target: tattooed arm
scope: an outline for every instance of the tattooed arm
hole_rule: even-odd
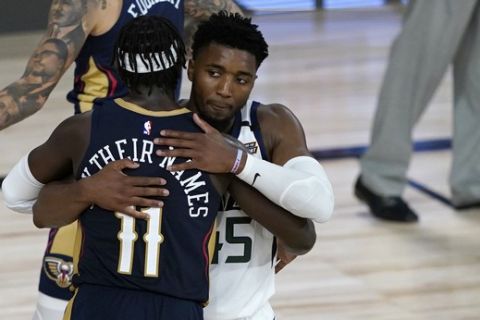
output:
[[[87,36],[95,29],[99,16],[98,12],[105,9],[107,0],[53,0],[50,9],[47,30],[29,60],[24,73],[21,78],[0,91],[0,130],[24,119],[42,108],[49,95],[64,73],[75,59],[83,45]]]
[[[198,23],[202,21],[207,20],[212,14],[223,10],[234,13],[239,13],[243,15],[241,8],[232,0],[185,0],[184,4],[185,16],[184,36],[186,48],[190,57],[190,50],[192,42],[193,36],[197,28]]]
[[[234,1],[230,0],[207,0],[209,1],[201,0],[186,0],[184,5],[185,9],[185,14],[190,17],[197,20],[205,20],[209,18],[211,14],[215,13],[219,11],[223,10],[234,13],[238,13],[243,14],[241,10],[238,5],[236,5]]]

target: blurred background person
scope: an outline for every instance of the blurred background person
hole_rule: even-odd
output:
[[[408,205],[401,196],[407,182],[406,175],[412,152],[412,129],[426,108],[449,65],[453,63],[454,91],[454,114],[453,161],[450,178],[453,205],[458,209],[466,208],[480,204],[480,101],[480,48],[479,1],[473,0],[450,1],[446,0],[413,0],[408,3],[403,29],[393,44],[389,62],[380,93],[371,136],[371,144],[367,152],[360,160],[361,170],[360,175],[355,185],[355,195],[369,206],[371,214],[381,219],[403,222],[417,222],[418,216]]]

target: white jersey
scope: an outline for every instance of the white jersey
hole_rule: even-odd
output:
[[[274,320],[274,314],[268,300],[275,293],[274,281],[274,265],[276,250],[275,239],[272,233],[246,215],[232,199],[227,197],[224,206],[224,211],[219,212],[217,219],[216,248],[212,263],[210,267],[210,291],[209,304],[204,310],[205,320]],[[253,155],[269,160],[264,149],[256,114],[258,103],[249,101],[241,110],[236,117],[232,135],[244,144]]]

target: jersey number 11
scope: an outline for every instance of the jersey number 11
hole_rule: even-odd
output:
[[[142,236],[146,246],[145,251],[145,262],[144,277],[158,277],[159,271],[159,264],[160,246],[164,239],[163,235],[161,234],[162,214],[163,213],[161,208],[149,208],[144,210],[150,217],[147,221],[147,232]],[[138,239],[138,235],[135,230],[135,218],[126,215],[122,213],[116,212],[115,216],[121,220],[121,229],[117,235],[117,237],[120,242],[120,250],[118,266],[118,272],[122,274],[131,274],[133,265],[134,244]]]

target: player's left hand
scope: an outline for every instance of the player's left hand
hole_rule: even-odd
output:
[[[275,273],[277,273],[282,270],[285,266],[294,260],[297,256],[297,255],[290,252],[282,245],[281,240],[280,242],[277,238],[277,258],[275,266]]]
[[[190,161],[173,165],[166,168],[171,171],[180,171],[194,168],[212,173],[227,173],[231,170],[236,157],[239,146],[232,142],[232,138],[228,138],[199,117],[196,113],[193,116],[194,121],[203,131],[203,133],[188,132],[173,130],[160,130],[161,137],[154,139],[154,143],[158,145],[174,147],[173,149],[160,149],[156,151],[157,155],[163,157],[180,157],[192,159]]]

